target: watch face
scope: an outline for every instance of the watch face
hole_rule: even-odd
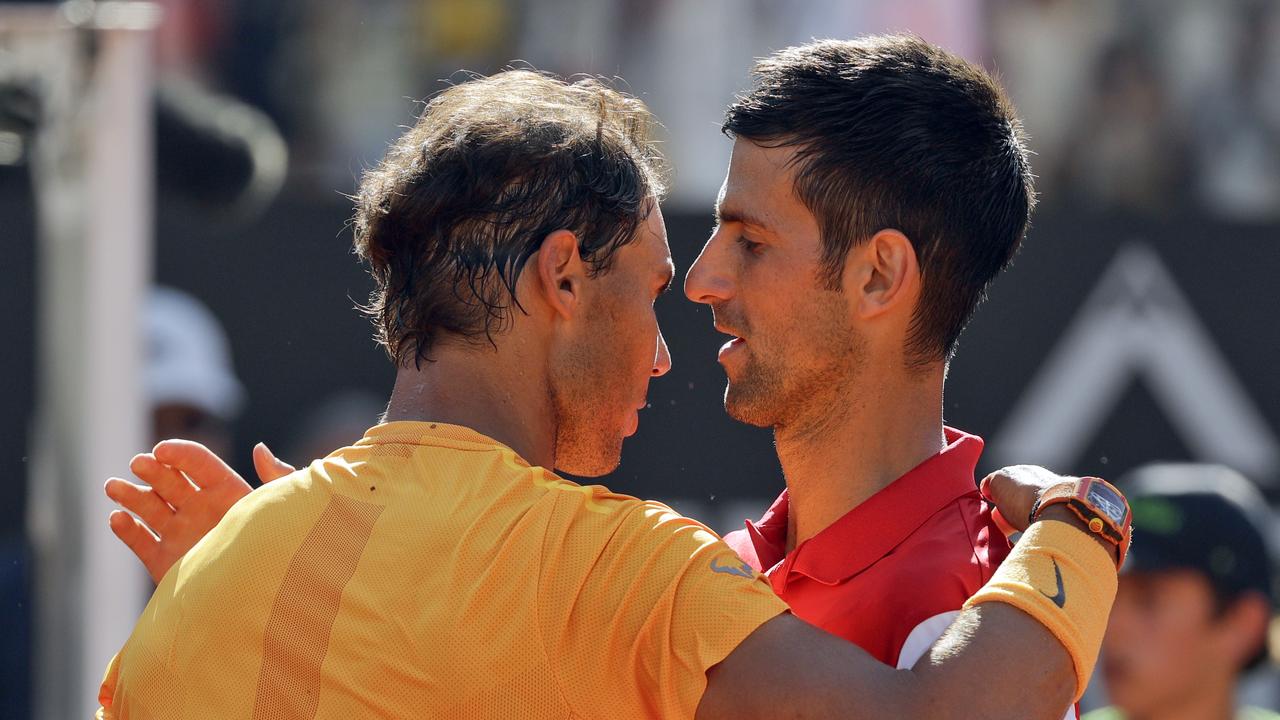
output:
[[[1098,483],[1092,483],[1087,494],[1087,502],[1102,513],[1118,526],[1122,526],[1126,515],[1126,506],[1124,500],[1112,489]]]

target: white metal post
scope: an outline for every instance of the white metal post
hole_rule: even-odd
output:
[[[142,312],[151,273],[154,167],[153,156],[152,35],[159,13],[147,3],[97,3],[78,28],[62,15],[47,33],[49,43],[69,64],[43,83],[44,117],[32,158],[38,208],[40,286],[37,415],[33,443],[29,527],[37,558],[36,717],[46,718],[93,717],[101,674],[113,653],[123,644],[145,601],[146,584],[139,563],[109,531],[106,519],[111,507],[101,490],[106,476],[126,474],[128,459],[147,443],[149,412],[142,388],[145,346]]]

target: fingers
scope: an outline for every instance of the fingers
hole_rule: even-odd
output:
[[[109,524],[113,532],[143,563],[154,582],[158,583],[171,563],[167,563],[163,560],[158,539],[136,518],[124,511],[116,510],[109,517]]]
[[[1002,520],[1018,531],[1025,530],[1029,522],[1029,516],[1033,506],[1047,488],[1072,478],[1058,475],[1042,467],[1030,465],[1016,465],[1002,468],[983,478],[980,484],[980,493],[996,505]]]
[[[264,443],[258,443],[253,449],[253,462],[260,481],[265,484],[296,471],[294,467],[277,458]]]
[[[1070,476],[1063,476],[1037,465],[1020,464],[1005,467],[992,474],[1005,477],[1018,484],[1038,487],[1044,489],[1056,484],[1072,479]]]
[[[163,501],[178,510],[197,491],[194,485],[180,472],[151,454],[138,454],[130,461],[130,470],[138,477],[152,487]]]
[[[1014,480],[1002,469],[992,472],[983,478],[978,485],[981,496],[998,505],[1003,495],[1008,495],[1009,488]]]
[[[996,506],[993,518],[1004,534],[1011,535],[1011,531],[1020,532],[1026,529],[1030,510],[1038,496],[1038,489],[1032,484],[1020,482],[1025,476],[1018,475],[1015,468],[1007,467],[996,471],[984,477],[980,484],[980,493]]]
[[[186,475],[194,485],[200,488],[210,488],[223,483],[235,481],[244,482],[236,472],[214,453],[202,444],[186,440],[171,439],[162,441],[155,446],[152,454],[156,460],[177,470]]]
[[[154,489],[131,483],[119,478],[109,478],[104,487],[105,493],[112,500],[139,517],[150,527],[161,531],[175,512],[160,496]]]

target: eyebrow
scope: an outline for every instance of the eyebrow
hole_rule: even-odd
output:
[[[768,231],[770,229],[768,224],[761,218],[745,210],[733,209],[724,209],[717,205],[715,209],[715,219],[718,224],[731,223],[738,223],[753,226],[759,229]]]

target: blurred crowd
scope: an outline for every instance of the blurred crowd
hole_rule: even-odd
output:
[[[1264,1],[1128,0],[1124,1],[999,0],[990,5],[991,54],[1023,117],[1035,150],[1042,193],[1070,195],[1071,200],[1108,209],[1156,210],[1190,206],[1234,221],[1259,222],[1280,218],[1280,38],[1280,4]]]
[[[999,72],[1026,123],[1044,198],[1101,208],[1140,211],[1190,207],[1244,223],[1280,218],[1280,5],[1269,0],[964,0],[908,3],[696,2],[681,0],[594,2],[575,0],[291,0],[276,2],[162,0],[168,19],[161,31],[160,59],[164,71],[198,80],[265,110],[280,125],[292,149],[293,172],[327,189],[351,187],[361,168],[379,159],[387,141],[413,117],[417,101],[437,90],[460,69],[488,73],[523,58],[551,72],[620,75],[652,104],[670,129],[677,170],[698,200],[713,191],[692,160],[681,167],[682,132],[711,133],[724,98],[744,83],[752,49],[774,49],[819,35],[850,35],[907,28]]]

